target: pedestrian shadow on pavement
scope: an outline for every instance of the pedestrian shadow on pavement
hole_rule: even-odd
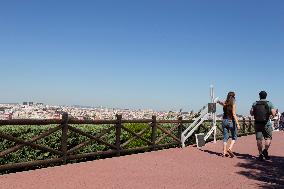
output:
[[[208,153],[212,155],[220,156],[221,158],[222,154],[223,153],[213,152],[214,151],[200,149],[200,151]]]
[[[284,189],[284,157],[275,156],[271,156],[271,160],[267,161],[259,161],[256,156],[234,152],[237,158],[244,160],[240,163],[237,164],[236,167],[240,167],[245,169],[236,173],[242,175],[249,179],[253,179],[262,183],[258,185],[259,188],[268,189]],[[220,153],[208,150],[200,150],[202,151],[210,154],[222,157],[222,153]]]
[[[240,167],[246,169],[238,172],[237,173],[246,177],[250,179],[256,180],[262,182],[262,184],[259,184],[259,188],[268,189],[280,188],[284,188],[284,157],[275,156],[271,156],[271,160],[267,161],[260,161],[256,159],[258,158],[251,158],[245,159],[245,162],[239,163],[235,166]]]
[[[242,154],[235,152],[234,153],[237,158],[246,159],[256,159],[256,157],[249,154]],[[216,152],[213,151],[200,149],[202,151],[208,153],[212,155],[214,155],[222,157],[223,155],[222,153]]]

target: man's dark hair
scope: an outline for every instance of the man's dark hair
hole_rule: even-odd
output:
[[[260,99],[266,99],[267,95],[268,94],[264,91],[261,91],[259,94]]]

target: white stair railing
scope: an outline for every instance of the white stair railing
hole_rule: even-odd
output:
[[[192,135],[195,131],[203,122],[208,116],[208,107],[205,108],[205,109],[201,111],[200,115],[186,130],[182,133],[181,138],[182,146],[184,149],[185,145],[185,142],[188,138],[192,136]]]
[[[216,143],[216,139],[217,123],[217,118],[216,113],[211,113],[212,117],[212,127],[209,132],[208,132],[204,138],[205,141],[207,141],[207,140],[211,135],[214,131],[214,143]],[[214,99],[213,103],[217,103],[217,102],[219,98],[218,97]]]
[[[205,141],[210,137],[213,132],[214,132],[214,142],[216,142],[216,120],[217,120],[216,116],[216,112],[212,113],[208,110],[208,106],[203,110],[202,110],[199,117],[184,131],[183,132],[181,135],[182,148],[186,147],[185,146],[185,141],[193,135],[193,134],[204,121],[206,121],[210,114],[212,118],[212,127],[209,132],[208,132],[204,138]],[[216,98],[212,100],[212,103],[216,103],[218,100],[218,98]]]

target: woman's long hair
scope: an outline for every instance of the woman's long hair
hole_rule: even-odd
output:
[[[234,103],[235,103],[235,93],[233,92],[229,92],[227,96],[227,98],[225,104],[226,105],[228,109],[232,111]]]

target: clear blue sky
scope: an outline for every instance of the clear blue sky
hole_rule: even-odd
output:
[[[0,5],[0,56],[1,78],[0,102],[11,102],[34,101],[50,104],[73,104],[128,108],[151,108],[157,110],[177,110],[181,108],[187,111],[200,109],[209,99],[209,84],[215,84],[217,95],[223,99],[230,90],[237,92],[237,101],[239,108],[239,113],[247,114],[251,105],[257,99],[259,90],[267,90],[274,105],[284,111],[283,97],[284,93],[283,83],[284,77],[284,0],[267,1],[261,0],[204,0],[200,1],[194,0],[145,0],[141,1],[125,0],[76,1],[50,0],[46,1],[30,0],[1,0]]]

